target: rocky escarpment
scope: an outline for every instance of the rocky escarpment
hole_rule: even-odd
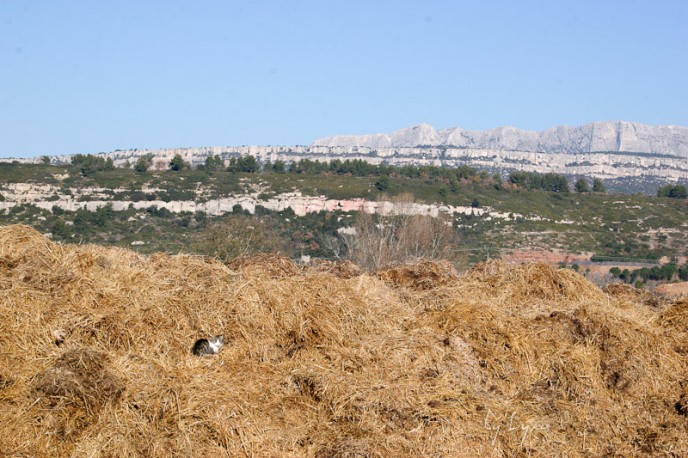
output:
[[[304,159],[324,161],[354,159],[364,160],[376,164],[456,167],[463,165],[494,171],[507,172],[517,170],[545,173],[592,176],[610,180],[633,178],[648,178],[663,181],[688,181],[688,128],[672,126],[651,126],[627,122],[600,122],[577,127],[557,127],[537,133],[504,127],[478,132],[458,128],[437,130],[428,125],[423,125],[402,129],[390,135],[338,136],[321,139],[308,146],[222,146],[149,150],[120,150],[101,154],[112,159],[116,166],[132,165],[140,157],[146,154],[153,155],[152,168],[167,169],[170,161],[177,153],[186,161],[195,165],[203,164],[207,156],[218,155],[227,161],[232,157],[251,155],[263,163],[281,161],[290,162]],[[68,163],[71,156],[53,156],[52,163]],[[20,160],[20,162],[40,162],[39,157]]]
[[[511,127],[500,127],[483,131],[476,131],[459,128],[450,128],[437,131],[432,126],[425,124],[397,130],[389,136],[383,134],[356,136],[335,136],[319,139],[313,142],[313,146],[363,146],[373,148],[399,147],[440,146],[489,150],[559,153],[621,152],[659,154],[688,158],[688,128],[677,126],[651,126],[637,123],[621,121],[593,122],[577,127],[559,126],[539,132],[523,130]]]
[[[440,214],[450,215],[469,214],[486,218],[512,219],[525,217],[517,213],[502,213],[486,207],[478,208],[437,204],[412,203],[408,202],[398,203],[387,201],[372,201],[360,198],[350,199],[330,199],[324,196],[309,196],[296,192],[283,193],[270,198],[261,198],[259,191],[228,195],[220,198],[176,201],[148,200],[137,201],[119,200],[112,197],[114,193],[126,190],[120,189],[92,188],[69,188],[69,193],[64,193],[62,188],[46,184],[39,185],[32,183],[11,183],[2,188],[5,200],[0,202],[0,211],[10,209],[16,206],[28,204],[50,211],[56,208],[67,211],[76,211],[83,208],[90,211],[109,205],[115,211],[123,211],[131,208],[139,210],[154,207],[175,213],[203,211],[210,216],[217,216],[233,212],[239,208],[253,214],[259,206],[272,211],[282,211],[290,209],[298,216],[325,211],[357,212],[361,211],[372,214],[389,215],[426,215],[437,218]],[[530,216],[530,220],[541,220],[536,216]],[[157,191],[152,188],[146,188],[146,192]],[[201,189],[199,196],[203,194]]]
[[[235,156],[252,155],[262,162],[282,160],[288,162],[304,159],[324,161],[354,159],[364,160],[374,164],[384,163],[397,166],[410,165],[424,165],[457,167],[463,165],[495,171],[506,171],[519,170],[546,173],[593,176],[605,179],[618,179],[638,177],[651,177],[669,181],[688,180],[688,159],[667,155],[635,154],[622,152],[558,153],[439,147],[416,148],[406,147],[391,147],[381,148],[346,146],[255,146],[227,147],[212,147],[151,150],[125,150],[102,154],[111,158],[118,167],[133,163],[143,154],[153,154],[153,168],[166,170],[171,159],[178,153],[186,161],[196,165],[203,164],[208,155],[218,155],[226,160]],[[69,156],[52,157],[53,163],[69,163]],[[20,160],[22,162],[39,162],[38,158]]]

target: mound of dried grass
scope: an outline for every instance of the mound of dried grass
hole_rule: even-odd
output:
[[[608,285],[604,290],[610,297],[615,304],[620,307],[632,307],[636,304],[641,303],[647,306],[655,308],[660,308],[666,306],[670,299],[650,290],[636,288],[630,285],[617,283]]]
[[[651,299],[651,294],[647,290],[635,288],[634,286],[622,283],[613,283],[606,286],[604,290],[606,293],[618,299],[634,301],[645,301]]]
[[[299,273],[301,268],[289,259],[283,256],[262,253],[251,256],[240,256],[227,263],[227,267],[233,270],[248,270],[257,274],[261,273],[273,277],[291,276]]]
[[[49,428],[62,440],[69,440],[73,434],[77,436],[85,429],[97,420],[97,415],[105,405],[116,404],[125,388],[123,381],[109,369],[109,359],[106,353],[88,349],[66,351],[50,366],[36,375],[33,381],[33,395],[39,402],[35,407],[47,412]]]
[[[432,289],[452,283],[458,279],[458,275],[453,265],[446,261],[434,261],[424,259],[411,264],[406,264],[390,267],[377,271],[376,275],[383,280],[393,286],[410,288],[416,290],[423,290]]]
[[[325,272],[330,273],[340,278],[347,279],[362,275],[365,272],[359,266],[347,260],[341,261],[331,261],[320,259],[314,259],[308,266],[308,270],[311,272]]]
[[[575,273],[539,265],[510,267],[495,263],[479,266],[463,278],[426,264],[432,274],[423,278],[416,266],[401,274],[341,277],[337,272],[300,269],[282,258],[262,257],[226,265],[200,257],[156,255],[147,259],[125,250],[53,244],[27,227],[0,228],[0,420],[0,450],[11,456],[194,456],[217,454],[236,456],[495,456],[687,455],[688,420],[685,415],[688,358],[685,351],[685,304],[677,303],[662,311],[631,301],[623,307]],[[216,357],[196,358],[189,350],[198,337],[223,333],[228,343]]]
[[[467,282],[475,282],[488,288],[489,292],[504,300],[524,302],[535,301],[566,301],[586,299],[595,300],[601,300],[604,296],[596,286],[572,270],[564,269],[557,269],[546,264],[536,263],[518,266],[509,265],[500,261],[491,261],[474,266],[467,276]]]
[[[618,296],[622,296],[636,298],[640,296],[644,291],[624,283],[611,283],[604,288],[605,292],[611,295]]]
[[[669,283],[661,284],[654,288],[652,292],[657,295],[662,297],[671,299],[688,298],[688,282],[680,282],[676,283]]]
[[[683,297],[678,299],[664,310],[660,316],[660,322],[663,327],[674,336],[677,343],[675,349],[679,354],[688,355],[688,298]],[[688,385],[688,380],[685,381]]]

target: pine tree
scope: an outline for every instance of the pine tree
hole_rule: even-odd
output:
[[[590,189],[587,181],[583,178],[579,178],[576,182],[575,184],[575,188],[576,192],[581,193],[585,193],[590,192]]]
[[[170,162],[169,164],[170,170],[175,171],[180,171],[186,168],[187,168],[188,164],[184,162],[183,158],[178,154],[176,154]]]
[[[606,189],[602,181],[598,178],[594,178],[593,181],[593,186],[592,191],[598,193],[605,193]]]

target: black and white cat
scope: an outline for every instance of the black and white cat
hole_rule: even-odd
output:
[[[192,353],[197,356],[210,355],[216,354],[223,345],[224,341],[224,337],[221,335],[217,335],[207,339],[203,338],[196,341],[192,349]]]

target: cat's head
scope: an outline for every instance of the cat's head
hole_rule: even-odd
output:
[[[217,353],[222,346],[223,346],[224,338],[222,335],[217,335],[213,337],[212,337],[208,340],[211,350],[212,348],[213,353]]]

